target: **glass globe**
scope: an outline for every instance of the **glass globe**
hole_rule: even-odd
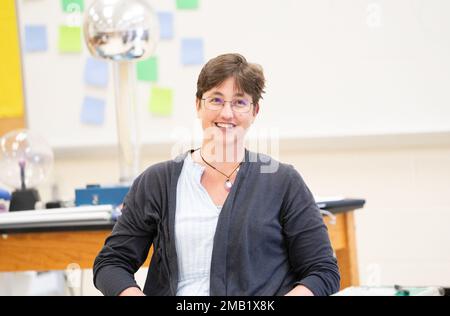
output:
[[[91,54],[97,57],[118,61],[127,61],[144,59],[150,56],[154,51],[159,38],[159,26],[157,17],[151,7],[144,0],[96,0],[88,9],[85,14],[84,21],[84,35],[87,46]]]
[[[41,183],[46,177],[51,170],[53,165],[54,157],[52,149],[42,137],[36,133],[25,129],[20,129],[8,133],[0,138],[0,182],[17,189],[21,189],[32,188]]]

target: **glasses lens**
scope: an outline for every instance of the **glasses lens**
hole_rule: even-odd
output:
[[[206,106],[211,109],[216,110],[222,108],[223,104],[224,104],[224,100],[222,98],[216,97],[206,98]]]
[[[222,105],[224,104],[224,100],[221,98],[217,97],[213,97],[209,99],[210,104],[215,105]]]
[[[248,112],[251,106],[251,102],[247,99],[243,98],[238,98],[231,101],[231,107],[233,111],[238,112]],[[222,109],[227,101],[220,97],[209,97],[211,98],[204,99],[206,107],[209,109],[214,110],[218,110]]]
[[[250,101],[244,98],[240,98],[233,100],[232,103],[234,110],[238,112],[246,112],[249,110],[250,106]]]

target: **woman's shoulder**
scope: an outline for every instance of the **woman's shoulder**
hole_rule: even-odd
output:
[[[188,152],[180,154],[174,158],[163,161],[158,162],[153,164],[149,166],[141,173],[141,177],[150,177],[171,175],[173,171],[175,171],[182,168],[183,162]]]
[[[277,188],[279,193],[281,191],[289,192],[291,194],[285,195],[292,198],[301,196],[303,198],[310,200],[312,199],[312,195],[308,187],[300,173],[293,164],[280,162],[279,160],[265,154],[258,153],[253,156],[253,162],[256,162],[251,169],[251,172],[255,183],[262,183],[271,187],[272,188]]]
[[[144,185],[156,182],[161,183],[161,181],[170,181],[170,177],[177,174],[177,172],[180,173],[183,166],[183,162],[188,152],[176,156],[174,159],[170,159],[158,162],[148,166],[142,173],[137,176],[134,182],[137,183],[143,183]]]
[[[183,159],[177,156],[176,158],[155,163],[149,166],[134,179],[132,186],[132,190],[136,192],[147,192],[151,188],[164,188],[171,183],[172,177],[180,173],[183,165]],[[180,154],[181,157],[187,155],[185,154]]]
[[[267,154],[256,152],[248,151],[247,157],[249,162],[254,164],[258,169],[261,174],[269,174],[278,176],[283,177],[290,176],[288,177],[294,176],[298,176],[299,174],[298,172],[292,164],[282,162],[276,158],[273,157]]]

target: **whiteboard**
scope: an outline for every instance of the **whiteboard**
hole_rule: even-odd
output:
[[[256,62],[263,66],[267,81],[266,93],[261,103],[260,112],[252,129],[251,137],[271,133],[283,138],[294,139],[450,132],[450,20],[447,15],[450,10],[450,2],[443,0],[360,0],[200,0],[200,9],[192,11],[176,11],[175,1],[159,0],[147,0],[156,11],[170,11],[174,13],[175,38],[160,42],[155,53],[159,61],[159,79],[156,86],[172,88],[174,92],[174,114],[169,117],[155,117],[147,111],[152,83],[138,82],[137,88],[140,134],[143,144],[173,143],[181,138],[199,137],[201,130],[195,114],[196,81],[202,66],[185,66],[181,65],[180,48],[181,37],[203,37],[205,61],[222,53],[239,52],[251,62]],[[60,1],[48,0],[18,0],[19,22],[22,37],[25,24],[46,24],[48,34],[48,51],[44,53],[22,53],[27,119],[29,128],[40,132],[54,148],[73,148],[112,145],[117,143],[115,120],[113,81],[111,76],[107,89],[92,88],[83,83],[83,70],[88,54],[85,46],[81,54],[60,54],[57,49],[57,27],[66,22],[68,17],[60,9]],[[85,125],[80,122],[81,105],[85,95],[107,99],[104,125],[99,127]],[[85,1],[86,7],[93,1]]]

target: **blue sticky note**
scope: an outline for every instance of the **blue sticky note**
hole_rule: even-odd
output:
[[[94,125],[101,125],[104,123],[105,111],[105,101],[101,99],[90,97],[85,97],[83,101],[82,109],[81,114],[81,122],[85,124]]]
[[[172,39],[174,35],[174,28],[173,24],[174,24],[173,14],[170,12],[158,12],[158,16],[160,31],[160,39]]]
[[[181,40],[181,60],[183,65],[199,65],[203,64],[204,60],[203,45],[203,40],[199,38],[186,38]]]
[[[45,25],[26,25],[25,28],[25,51],[30,52],[47,51],[47,33]]]
[[[84,70],[84,80],[86,84],[99,87],[107,87],[108,81],[108,62],[94,58],[89,57],[86,62]]]

